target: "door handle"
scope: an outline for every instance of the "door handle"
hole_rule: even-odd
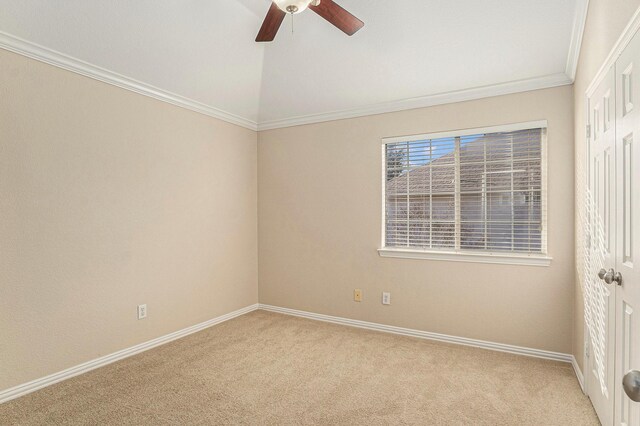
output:
[[[607,273],[606,269],[602,268],[598,273],[598,277],[603,280],[605,277],[605,276]]]
[[[622,274],[619,272],[615,272],[612,277],[612,280],[614,283],[615,281],[618,286],[622,286]]]
[[[614,281],[618,286],[622,285],[622,274],[619,272],[615,272],[613,268],[609,269],[608,271],[603,268],[598,273],[598,277],[603,280],[608,284],[612,284]]]
[[[625,392],[630,399],[636,402],[640,402],[640,371],[636,370],[630,370],[623,378],[623,387]]]

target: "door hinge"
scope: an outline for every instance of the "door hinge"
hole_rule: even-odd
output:
[[[591,128],[590,124],[587,124],[586,127],[586,137],[589,138],[591,137]]]

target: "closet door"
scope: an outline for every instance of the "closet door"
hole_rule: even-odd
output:
[[[614,417],[615,369],[615,314],[616,310],[615,285],[605,283],[606,271],[615,263],[615,140],[615,75],[613,67],[589,98],[589,120],[590,124],[589,157],[589,183],[591,199],[589,203],[590,241],[590,267],[585,284],[585,320],[588,324],[590,352],[586,369],[587,381],[587,391],[602,424],[612,425]]]
[[[617,222],[615,260],[610,272],[613,276],[616,294],[617,321],[616,326],[615,425],[640,425],[640,402],[634,402],[623,389],[623,381],[626,375],[627,385],[633,397],[634,379],[638,380],[636,388],[636,399],[640,399],[640,212],[640,82],[640,35],[636,34],[619,58],[615,65],[617,94],[616,119],[616,224]]]

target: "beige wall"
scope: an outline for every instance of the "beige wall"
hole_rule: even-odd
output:
[[[573,144],[573,92],[571,86],[374,116],[260,132],[258,145],[259,219],[259,290],[261,303],[447,334],[566,353],[571,353],[574,288],[574,213],[572,200],[574,195]],[[381,137],[496,125],[548,119],[549,169],[549,250],[554,259],[550,268],[382,258],[377,253],[381,235]],[[380,300],[382,290],[392,292],[392,306],[382,306]],[[365,294],[363,303],[353,302],[352,291],[360,287]]]
[[[582,366],[583,327],[580,279],[575,279],[573,223],[576,228],[576,255],[580,258],[581,224],[568,200],[574,195],[574,171],[570,164],[575,152],[576,205],[581,205],[584,149],[584,91],[638,5],[640,0],[591,0],[575,88],[564,87],[402,112],[261,132],[260,134],[0,50],[0,228],[0,390],[179,329],[258,301],[258,236],[260,261],[260,302],[275,305],[455,335],[574,354]],[[381,226],[381,170],[380,137],[476,127],[540,119],[549,120],[549,250],[554,259],[550,268],[380,258],[377,253]],[[135,306],[147,302],[150,318],[136,321]],[[392,306],[382,306],[379,300],[381,291],[392,291]],[[352,302],[353,288],[364,289],[364,302]]]
[[[0,268],[0,390],[5,389],[256,303],[257,299],[257,133],[1,50],[0,52]],[[148,304],[148,318],[140,322],[136,317],[136,305]]]
[[[585,92],[588,86],[603,63],[634,13],[640,6],[640,0],[590,0],[589,9],[574,88],[575,133],[576,207],[576,256],[578,268],[575,289],[576,294],[575,303],[574,337],[573,352],[581,368],[583,367],[584,328],[583,297],[581,284],[582,272],[580,268],[582,255],[582,247],[584,246],[583,227],[578,208],[583,205],[583,195],[585,187],[584,167],[586,140],[585,131],[586,127]]]

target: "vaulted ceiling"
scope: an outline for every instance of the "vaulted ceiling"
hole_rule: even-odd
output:
[[[294,32],[288,16],[274,42],[263,45],[253,41],[270,4],[269,0],[0,0],[0,46],[90,75],[113,83],[180,104],[250,127],[266,128],[422,106],[448,101],[571,83],[583,26],[586,0],[395,0],[336,0],[340,4],[365,22],[365,27],[350,38],[309,10],[294,16]]]

